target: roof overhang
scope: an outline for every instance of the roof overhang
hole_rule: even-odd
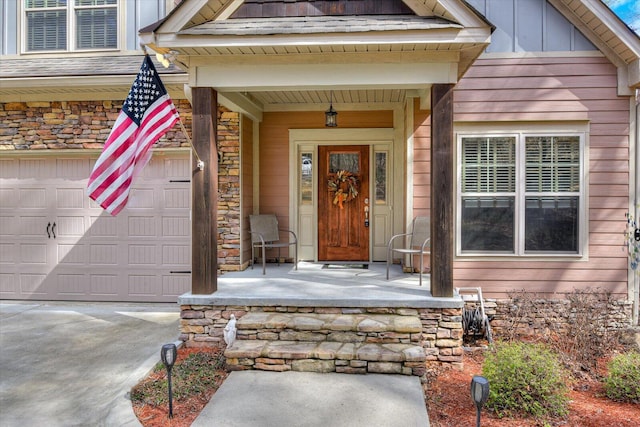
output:
[[[632,30],[600,0],[547,0],[558,10],[592,42],[618,69],[618,94],[622,96],[628,96],[633,94],[635,89],[640,89],[640,37]]]
[[[0,102],[72,101],[123,100],[127,95],[132,83],[139,71],[144,56],[137,53],[133,55],[129,55],[54,57],[39,55],[5,57],[0,64]],[[175,98],[184,98],[184,86],[188,81],[188,75],[174,65],[166,69],[154,59],[156,67],[169,94]]]
[[[493,26],[462,0],[446,0],[442,2],[423,0],[404,1],[416,15],[316,16],[251,19],[228,19],[243,1],[224,1],[186,0],[163,21],[141,30],[139,35],[142,43],[156,52],[178,51],[176,64],[189,73],[189,86],[211,86],[224,93],[240,92],[358,90],[409,90],[425,94],[434,83],[456,83],[490,42]]]

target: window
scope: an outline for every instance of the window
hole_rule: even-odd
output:
[[[300,204],[307,205],[311,205],[313,202],[313,152],[302,152],[300,158],[300,168],[301,172],[300,181],[300,197],[301,199]]]
[[[117,0],[24,0],[25,32],[25,51],[29,52],[116,49],[118,45],[118,17]]]
[[[375,152],[375,204],[387,204],[387,152]]]
[[[584,134],[532,134],[520,133],[514,134],[484,136],[472,135],[459,137],[459,154],[460,162],[458,212],[459,230],[458,251],[460,255],[476,254],[493,255],[581,254],[581,224],[584,220],[584,187],[582,176]]]

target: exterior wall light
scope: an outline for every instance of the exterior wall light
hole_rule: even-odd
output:
[[[172,392],[171,371],[174,364],[177,358],[177,348],[175,344],[172,343],[163,345],[161,349],[161,359],[167,370],[168,382],[169,408],[169,418],[173,418]]]
[[[484,377],[475,375],[472,379],[471,384],[471,397],[474,402],[476,406],[476,427],[480,427],[480,423],[481,411],[482,407],[487,400],[489,396],[489,384],[488,380]]]
[[[334,109],[332,105],[332,96],[333,92],[331,90],[330,99],[330,108],[326,111],[325,112],[325,126],[328,127],[337,127],[337,114],[338,114]]]

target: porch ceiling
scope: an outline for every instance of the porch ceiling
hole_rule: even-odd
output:
[[[372,89],[352,90],[347,89],[343,90],[302,90],[280,91],[257,91],[234,94],[242,99],[237,102],[245,102],[254,105],[256,110],[262,112],[285,111],[325,111],[331,102],[337,111],[356,110],[370,110],[393,109],[396,105],[401,105],[408,96],[419,96],[424,93],[416,90],[398,89]],[[221,92],[222,102],[226,103],[239,100],[232,93]]]

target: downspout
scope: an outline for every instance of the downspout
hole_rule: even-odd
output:
[[[633,148],[635,152],[635,159],[634,172],[635,178],[631,188],[632,194],[633,207],[632,211],[637,224],[640,226],[640,197],[638,193],[640,192],[640,143],[639,139],[640,125],[640,89],[636,89],[634,106],[635,114],[635,131],[633,137]],[[637,271],[631,270],[634,286],[634,298],[632,319],[634,325],[640,325],[639,313],[640,297],[640,270]]]

